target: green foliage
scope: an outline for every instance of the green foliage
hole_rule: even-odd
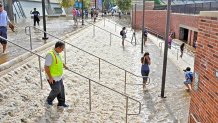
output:
[[[84,4],[84,9],[88,9],[90,7],[91,1],[92,0],[83,0]]]
[[[116,1],[117,5],[122,12],[126,12],[131,9],[131,0],[118,0]]]
[[[74,0],[59,0],[61,7],[68,8],[73,6],[75,2]]]

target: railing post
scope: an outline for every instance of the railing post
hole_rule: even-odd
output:
[[[162,42],[160,42],[160,48],[161,46],[160,51],[160,56],[162,56]]]
[[[30,41],[30,48],[32,51],[32,46],[31,33],[31,27],[29,27],[29,31]]]
[[[64,40],[65,49],[64,47],[64,52],[65,64],[66,66],[66,60],[67,62],[66,57],[67,59],[66,54],[66,42]]]
[[[125,95],[126,93],[126,75],[127,73],[125,69],[125,80],[124,91]]]
[[[111,36],[112,34],[110,32],[110,46],[111,44]]]
[[[178,59],[179,50],[177,48],[177,61]]]
[[[128,97],[126,97],[126,123],[127,123],[128,119]]]
[[[40,56],[38,56],[39,66],[40,78],[41,85],[41,89],[43,89],[42,77],[41,66],[41,61]]]
[[[99,57],[99,81],[100,79],[100,71],[101,73],[100,68],[100,61],[101,59]]]
[[[105,16],[104,18],[104,28],[105,26]]]
[[[95,25],[93,23],[93,37],[95,37]]]
[[[89,78],[89,108],[91,112],[91,80]]]

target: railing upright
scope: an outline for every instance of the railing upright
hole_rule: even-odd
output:
[[[91,112],[91,80],[89,78],[89,108]]]
[[[38,56],[39,66],[40,78],[41,85],[41,89],[43,89],[42,76],[41,64],[41,60],[40,56]]]
[[[100,74],[101,74],[100,65],[101,61],[100,63],[101,59],[99,57],[99,81],[101,77]]]

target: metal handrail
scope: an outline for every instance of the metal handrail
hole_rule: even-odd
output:
[[[195,116],[191,113],[190,112],[190,116],[194,119],[195,123],[202,123],[198,121]],[[190,118],[188,119],[190,120]],[[190,122],[191,121],[189,121],[189,122]]]
[[[122,37],[120,37],[120,36],[110,32],[111,31],[109,31],[98,26],[92,23],[85,21],[88,23],[92,25],[93,25],[93,32],[93,36],[95,36],[95,28],[94,27],[98,27],[98,28],[107,32],[111,34],[109,35],[113,35],[117,37],[122,39]],[[131,41],[130,41],[126,39],[123,41],[126,41],[132,44]],[[111,45],[111,41],[110,39],[110,43]]]
[[[101,66],[100,68],[101,64],[100,66],[101,61],[103,61],[122,70],[125,71],[125,82],[124,91],[126,94],[126,83],[127,85],[126,80],[126,74],[128,73],[136,77],[142,78],[145,77],[149,78],[148,81],[149,79],[148,83],[150,83],[150,77],[148,76],[143,76],[135,75],[135,74],[120,67],[112,63],[97,56],[82,49],[76,46],[72,45],[72,44],[65,41],[64,40],[57,37],[47,32],[37,28],[33,26],[29,26],[25,27],[25,33],[30,36],[31,39],[31,30],[30,28],[33,28],[45,33],[46,33],[51,36],[59,40],[64,42],[64,43],[69,45],[82,51],[92,56],[94,56],[94,57],[99,59],[99,79],[100,81],[100,76],[101,68],[100,70]],[[65,65],[66,63],[66,49],[64,50],[65,52],[64,51],[65,58]],[[30,34],[27,34],[27,29],[28,27],[30,31],[29,32]]]
[[[141,112],[141,102],[131,97],[130,97],[127,95],[115,90],[116,89],[113,89],[102,84],[97,82],[96,81],[89,78],[76,72],[69,69],[67,69],[67,70],[80,76],[89,80],[89,108],[91,112],[91,101],[92,103],[91,98],[91,82],[93,82],[108,89],[121,95],[125,97],[126,97],[126,123],[127,123],[127,121],[128,115],[139,115]],[[39,66],[40,72],[41,88],[41,90],[43,85],[42,82],[42,76],[41,71],[42,73],[41,66],[41,62],[40,58],[41,58],[45,59],[46,58],[36,53],[34,53],[34,52],[23,47],[12,42],[7,39],[4,38],[0,36],[0,39],[6,40],[8,42],[16,46],[20,47],[20,48],[25,50],[37,56],[38,56]],[[128,114],[128,103],[128,99],[130,99],[138,103],[139,103],[139,109],[138,113],[132,114]]]

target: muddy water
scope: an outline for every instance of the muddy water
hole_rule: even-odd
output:
[[[43,90],[40,90],[38,67],[38,63],[34,61],[36,58],[31,61],[5,75],[0,78],[0,85],[1,91],[0,96],[1,122],[17,122],[21,121],[46,123],[49,122],[53,123],[55,122],[60,123],[65,122],[69,123],[76,122],[80,123],[85,122],[102,123],[100,122],[110,123],[114,122],[125,123],[125,98],[124,98],[118,94],[92,83],[92,111],[89,111],[89,105],[88,80],[78,76],[68,71],[65,71],[65,76],[66,100],[70,107],[64,110],[58,110],[56,106],[48,107],[44,104],[46,96],[48,95],[50,88],[43,77]],[[162,57],[159,57],[159,51],[152,41],[148,41],[145,51],[149,51],[152,62],[150,75],[151,81],[149,85],[147,85],[147,91],[143,92],[141,86],[137,86],[127,85],[127,94],[132,97],[142,102],[142,111],[140,115],[128,117],[128,122],[131,123],[172,123],[177,122],[186,123],[187,119],[189,103],[189,93],[184,91],[183,79],[183,75],[177,68],[172,61],[168,60],[167,73],[166,91],[167,99],[162,99],[158,96],[160,93],[161,79]],[[134,46],[125,42],[125,47],[121,47],[121,39],[114,37],[112,37],[111,47],[109,44],[109,34],[97,28],[95,37],[92,36],[92,27],[89,28],[84,30],[80,34],[74,35],[67,40],[73,44],[83,49],[109,61],[138,75],[140,75],[140,58],[142,55],[140,52],[140,45]],[[67,46],[67,64],[70,69],[95,80],[109,87],[121,92],[124,92],[124,71],[120,70],[115,67],[110,65],[105,62],[101,61],[101,80],[99,81],[98,76],[99,68],[98,63],[98,59],[82,52],[68,45]],[[137,113],[138,108],[138,104],[130,100],[128,113]],[[127,75],[127,82],[131,84],[141,83],[141,79],[128,74]],[[105,28],[111,31],[115,31],[112,25],[108,23]],[[98,23],[99,26],[103,27],[103,23]],[[131,33],[128,33],[127,38],[131,37]],[[46,51],[41,54],[44,56]],[[55,100],[55,105],[58,103]]]
[[[72,32],[78,29],[79,28],[81,28],[81,24],[77,27],[76,25],[75,27],[71,17],[65,18],[60,17],[58,18],[48,18],[47,21],[46,25],[47,27],[47,32],[55,36],[60,37],[61,37],[70,32]],[[17,25],[16,23],[17,29],[16,27],[16,32],[12,32],[11,30],[8,30],[8,39],[13,42],[25,48],[30,49],[30,38],[29,36],[25,34],[25,27],[29,25],[32,25],[32,20],[27,19],[20,22]],[[0,47],[0,64],[4,63],[22,54],[26,53],[26,51],[10,43],[8,43],[7,53],[6,54],[2,54],[2,47]],[[32,39],[32,45],[33,49],[34,49],[43,45],[48,42],[56,40],[56,39],[48,35],[46,36],[50,38],[46,41],[41,39],[45,35],[41,32],[36,30],[31,29]],[[40,21],[40,26],[35,26],[43,31],[43,28],[42,21]]]

